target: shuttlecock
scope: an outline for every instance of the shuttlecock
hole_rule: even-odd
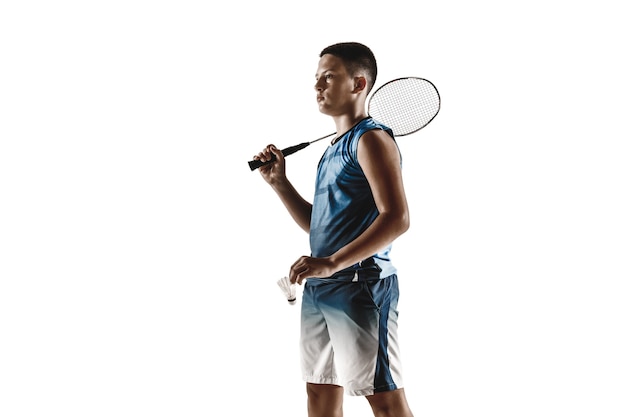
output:
[[[280,288],[290,304],[295,304],[296,300],[296,284],[290,283],[289,278],[285,276],[276,282]]]

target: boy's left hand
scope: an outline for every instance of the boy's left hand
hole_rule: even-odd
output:
[[[329,277],[334,274],[338,270],[335,264],[328,258],[320,258],[305,256],[301,256],[291,267],[289,277],[291,283],[295,283],[302,284],[303,280],[311,277],[320,278],[324,278]]]

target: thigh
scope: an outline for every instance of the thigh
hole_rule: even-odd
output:
[[[326,320],[323,313],[320,309],[316,299],[317,293],[316,288],[306,284],[303,290],[301,312],[300,347],[301,366],[303,379],[307,382],[317,384],[336,384],[336,374],[334,364],[334,353],[330,338]]]
[[[380,280],[350,283],[337,288],[333,294],[325,299],[326,303],[322,308],[327,322],[328,330],[335,355],[335,365],[339,383],[345,387],[349,395],[370,395],[376,392],[391,391],[401,387],[402,383],[396,333],[398,289],[396,275]]]
[[[368,282],[349,282],[327,287],[328,292],[320,300],[321,308],[327,323],[329,333],[335,356],[335,368],[337,372],[338,383],[344,386],[349,395],[366,395],[372,392],[376,375],[380,330],[380,309],[373,297]]]

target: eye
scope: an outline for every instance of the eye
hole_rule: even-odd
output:
[[[333,75],[331,74],[326,74],[325,77],[326,80],[329,80],[333,78]]]

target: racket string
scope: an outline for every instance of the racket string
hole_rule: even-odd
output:
[[[375,119],[392,128],[395,136],[403,136],[414,132],[424,127],[435,117],[439,110],[440,98],[436,89],[429,81],[418,78],[406,78],[392,81],[379,88],[372,96],[369,103],[369,114]]]

